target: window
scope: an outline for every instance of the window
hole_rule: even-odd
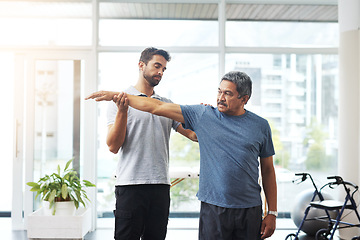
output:
[[[47,46],[87,46],[91,45],[92,24],[91,19],[91,3],[81,2],[63,2],[60,4],[56,2],[28,2],[6,1],[1,4],[1,8],[6,10],[1,13],[0,24],[0,29],[2,36],[0,39],[0,45],[6,45]]]
[[[104,19],[100,21],[100,40],[99,44],[103,46],[183,46],[216,46],[218,43],[218,25],[216,21],[175,20],[120,20]]]
[[[10,194],[10,196],[1,199],[0,206],[0,213],[4,216],[8,216],[4,213],[11,211],[12,205],[11,193],[12,191],[12,171],[13,143],[14,135],[13,128],[17,121],[12,118],[14,113],[13,105],[14,101],[14,95],[12,90],[14,86],[13,82],[14,74],[14,56],[10,53],[0,52],[0,62],[1,68],[0,73],[4,81],[1,82],[5,85],[2,86],[8,90],[2,92],[0,99],[0,106],[3,110],[5,114],[0,121],[0,130],[3,136],[0,140],[0,144],[2,151],[2,155],[3,163],[2,167],[0,171],[0,181],[7,184],[3,184],[3,191]]]
[[[254,22],[228,21],[226,24],[226,46],[262,47],[329,47],[338,47],[338,25],[335,23],[315,23],[293,22]]]

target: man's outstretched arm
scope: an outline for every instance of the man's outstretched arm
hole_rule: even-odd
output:
[[[172,103],[168,103],[152,98],[137,96],[131,95],[123,92],[118,95],[114,96],[114,100],[115,102],[122,101],[128,101],[129,106],[130,106],[136,109],[154,114],[159,116],[163,116],[174,120],[179,122],[184,123],[184,118],[181,110],[180,105]]]
[[[123,104],[128,103],[132,107],[139,110],[151,113],[157,115],[166,117],[182,123],[184,123],[184,120],[180,106],[180,105],[172,103],[168,103],[157,100],[157,99],[132,95],[121,92],[119,95],[118,92],[100,91],[91,94],[85,98],[86,100],[91,99],[98,101],[109,101],[113,100],[114,102]]]

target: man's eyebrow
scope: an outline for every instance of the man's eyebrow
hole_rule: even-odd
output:
[[[232,94],[234,93],[230,90],[221,90],[219,87],[218,90],[219,91],[226,93],[230,93]]]
[[[160,67],[163,66],[160,62],[155,62],[154,65],[160,65]],[[164,67],[163,69],[166,70],[168,68]]]

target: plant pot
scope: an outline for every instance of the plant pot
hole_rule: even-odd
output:
[[[61,202],[55,202],[55,216],[73,216],[75,213],[76,209],[73,201],[63,201]],[[52,207],[50,210],[49,206],[49,202],[47,201],[43,201],[43,209],[44,215],[49,216],[53,215],[53,211]]]
[[[77,239],[83,239],[87,232],[91,231],[91,209],[80,208],[76,210],[75,215],[71,216],[44,216],[44,206],[28,216],[27,231],[27,235],[28,239],[40,239],[44,240],[46,239],[50,240],[53,239],[55,240],[64,239],[72,240]]]

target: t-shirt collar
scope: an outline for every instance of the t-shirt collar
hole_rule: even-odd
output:
[[[133,86],[132,86],[128,89],[128,93],[134,95],[140,96],[147,97],[147,95],[143,93],[142,93],[139,91]],[[152,97],[151,95],[151,98],[155,98],[156,99],[161,100],[161,97],[157,94],[156,94],[154,90]]]

